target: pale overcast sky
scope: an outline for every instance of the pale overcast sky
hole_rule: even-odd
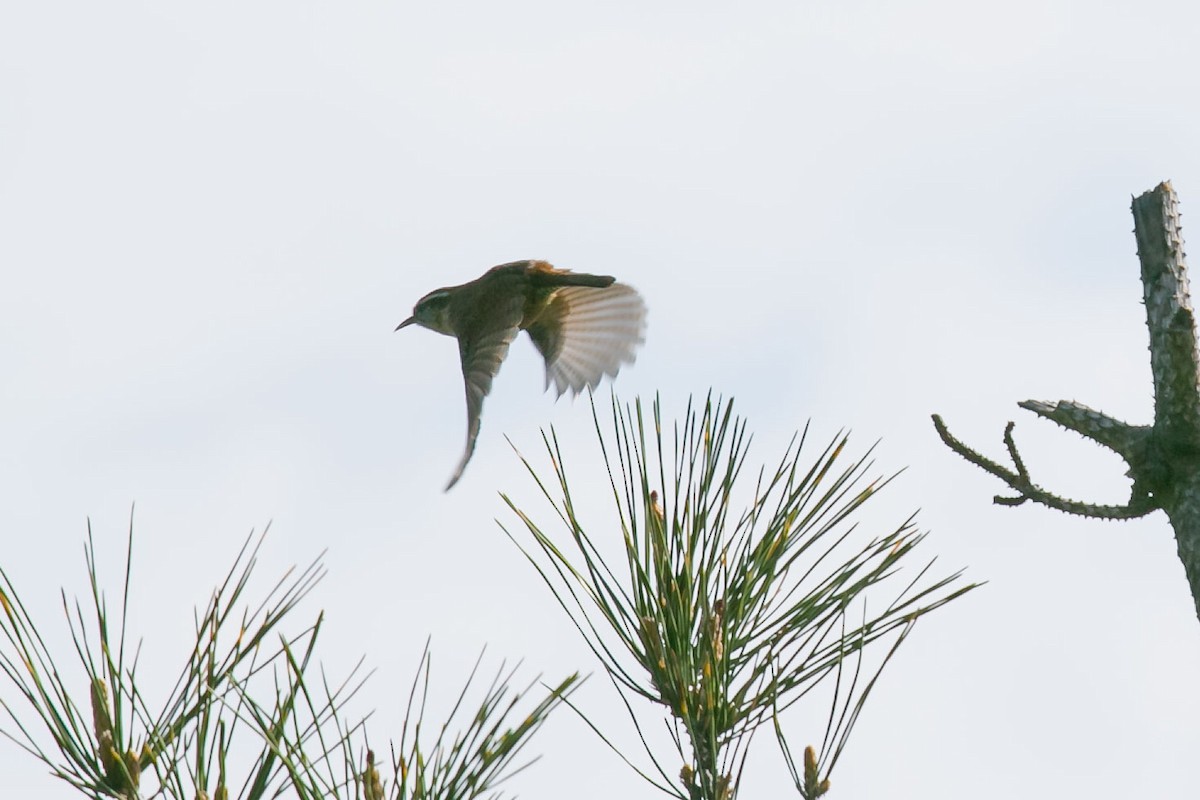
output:
[[[997,457],[1010,418],[1035,478],[1070,496],[1112,504],[1128,498],[1121,461],[1015,407],[1023,399],[1076,399],[1133,422],[1151,421],[1152,396],[1129,198],[1171,178],[1183,201],[1185,236],[1200,204],[1200,10],[1192,2],[824,3],[538,2],[420,4],[392,2],[9,2],[0,6],[0,518],[3,564],[62,646],[58,589],[86,592],[82,547],[89,517],[114,591],[131,504],[135,503],[134,633],[144,637],[143,670],[173,677],[186,649],[193,605],[202,604],[248,532],[271,522],[259,584],[328,547],[329,574],[296,619],[327,611],[323,660],[338,675],[362,655],[378,670],[357,710],[380,709],[370,728],[377,743],[398,734],[404,696],[425,637],[433,634],[435,681],[453,690],[481,647],[552,677],[599,668],[495,519],[512,523],[498,490],[550,521],[503,436],[544,467],[538,429],[553,423],[575,450],[577,480],[603,486],[586,400],[553,402],[532,345],[516,341],[486,405],[477,453],[457,488],[442,494],[466,435],[461,378],[454,342],[419,328],[392,332],[422,294],[508,260],[535,256],[575,270],[613,274],[641,290],[650,309],[647,344],[614,384],[622,399],[661,393],[672,417],[708,388],[734,398],[756,436],[751,462],[774,461],[790,433],[811,418],[817,443],[848,427],[858,453],[879,438],[878,473],[909,466],[863,520],[868,531],[888,531],[918,507],[924,554],[989,585],[922,622],[879,686],[833,779],[833,798],[1177,797],[1195,795],[1200,733],[1200,628],[1164,514],[1118,525],[990,504],[1000,486],[938,443],[928,415],[941,411],[955,432]],[[545,759],[510,786],[525,797],[655,796],[566,710],[530,746]],[[0,741],[4,796],[74,797],[13,745]],[[792,791],[764,733],[743,795],[785,797]],[[625,737],[629,730],[606,682],[593,678],[578,699]],[[821,738],[824,709],[815,705],[792,716],[796,746]]]

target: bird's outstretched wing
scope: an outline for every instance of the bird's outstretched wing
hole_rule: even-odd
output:
[[[458,337],[465,387],[468,426],[466,447],[460,462],[445,489],[446,492],[457,483],[473,453],[480,428],[483,402],[492,387],[493,379],[506,355],[511,343],[518,333],[523,311],[523,299],[520,294],[511,293],[511,300],[487,315],[487,325],[467,329]]]
[[[594,389],[604,376],[615,376],[623,363],[633,363],[637,348],[644,340],[646,306],[640,295],[629,285],[616,283],[604,288],[568,286],[556,291],[549,306],[527,330],[546,363],[546,388],[553,381],[559,396],[569,389],[577,394],[585,388]]]

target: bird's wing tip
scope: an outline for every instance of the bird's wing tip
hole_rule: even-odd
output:
[[[444,493],[448,492],[455,486],[462,476],[466,465],[466,460],[463,460],[458,466],[456,470],[443,490]]]

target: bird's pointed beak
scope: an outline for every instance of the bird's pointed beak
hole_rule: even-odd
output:
[[[397,331],[416,322],[415,317],[409,317],[409,318],[400,323],[394,330]]]

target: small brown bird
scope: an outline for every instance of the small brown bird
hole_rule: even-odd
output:
[[[568,389],[577,394],[585,388],[594,389],[605,375],[615,376],[623,363],[633,363],[637,346],[644,341],[646,305],[634,288],[616,282],[614,277],[570,272],[536,259],[499,264],[477,279],[461,285],[437,289],[417,301],[412,316],[398,325],[396,330],[415,324],[458,339],[466,392],[468,425],[466,450],[445,490],[455,486],[472,455],[479,432],[482,406],[511,343],[521,329],[527,331],[546,363],[546,389],[552,380],[560,397]]]

